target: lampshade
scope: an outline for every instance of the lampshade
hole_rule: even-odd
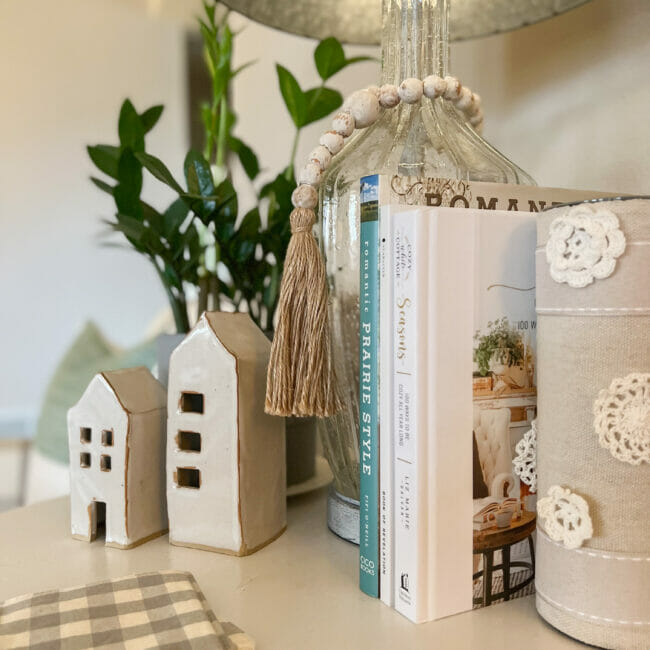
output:
[[[341,42],[363,44],[379,44],[381,32],[381,0],[223,0],[225,4],[234,10],[258,22],[288,32],[320,39],[335,35]],[[511,30],[549,18],[585,3],[590,0],[451,0],[450,32],[452,40],[463,40]]]

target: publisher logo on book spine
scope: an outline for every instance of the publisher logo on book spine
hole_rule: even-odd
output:
[[[407,605],[411,605],[410,582],[408,573],[401,573],[400,578],[399,600]]]

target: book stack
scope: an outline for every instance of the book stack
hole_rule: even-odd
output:
[[[523,492],[511,466],[514,449],[535,416],[535,273],[536,213],[550,205],[598,196],[598,193],[443,180],[371,175],[361,179],[360,279],[360,585],[364,592],[380,599],[415,622],[433,620],[494,601],[500,576],[510,599],[524,594],[506,585],[532,583],[532,576],[504,576],[503,571],[532,571],[534,513],[523,513]],[[497,565],[494,557],[511,556],[524,559]]]

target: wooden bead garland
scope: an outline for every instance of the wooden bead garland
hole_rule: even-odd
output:
[[[423,93],[423,83],[421,80],[413,78],[408,78],[401,83],[398,89],[398,93],[400,100],[411,105],[417,103],[421,100]]]
[[[338,133],[334,131],[327,131],[320,137],[319,144],[320,144],[328,148],[332,155],[338,154],[342,149],[345,143],[344,137]]]
[[[271,414],[285,416],[312,416],[327,417],[335,414],[341,407],[330,357],[330,336],[327,310],[328,290],[323,259],[312,231],[316,219],[315,210],[318,204],[318,189],[323,173],[356,129],[366,128],[376,122],[384,109],[395,108],[401,102],[413,105],[425,98],[432,100],[440,98],[449,101],[464,114],[469,123],[480,134],[484,119],[479,96],[463,85],[455,77],[431,75],[423,79],[407,78],[398,86],[387,84],[356,91],[347,99],[339,113],[334,116],[331,130],[324,133],[319,140],[319,144],[309,155],[309,160],[299,173],[299,184],[292,194],[293,211],[291,215],[292,235],[286,257],[278,308],[278,320],[272,347],[267,380],[266,411]]]

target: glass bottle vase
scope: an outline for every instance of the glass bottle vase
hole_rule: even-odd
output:
[[[423,99],[416,105],[401,103],[396,109],[384,110],[375,124],[355,135],[329,169],[321,185],[320,226],[331,296],[330,309],[334,362],[344,407],[338,415],[318,422],[325,455],[335,476],[328,504],[328,525],[338,536],[359,543],[359,502],[359,283],[360,177],[371,173],[517,184],[535,184],[530,177],[481,138],[448,101]],[[382,83],[398,84],[407,77],[424,78],[431,74],[446,75],[448,64],[448,0],[383,0]]]

